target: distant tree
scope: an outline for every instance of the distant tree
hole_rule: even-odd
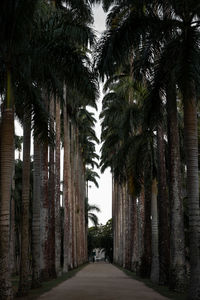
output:
[[[112,219],[111,219],[104,225],[102,225],[102,224],[98,226],[89,228],[88,231],[88,255],[91,255],[93,250],[93,249],[97,248],[104,249],[105,253],[105,254],[109,259],[111,263],[113,260],[113,242],[112,223]]]
[[[101,228],[103,229],[101,233],[100,239],[101,249],[102,247],[105,251],[106,258],[107,257],[108,257],[111,263],[113,260],[113,238],[112,223],[112,219],[111,219]]]

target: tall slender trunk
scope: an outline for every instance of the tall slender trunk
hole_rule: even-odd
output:
[[[120,186],[119,188],[119,184],[116,180],[115,185],[116,185],[115,190],[116,199],[115,197],[116,209],[116,254],[115,261],[118,265],[119,263],[119,252],[120,248],[119,250],[120,244],[120,226],[119,228],[120,224],[119,219],[120,205],[119,201],[120,197],[119,190]]]
[[[129,215],[130,209],[130,198],[131,198],[128,192],[128,187],[127,185],[127,189],[126,204],[126,209],[125,213],[126,219],[126,249],[126,254],[125,259],[126,257],[125,264],[125,268],[130,270],[131,268],[131,255],[130,238],[130,213]]]
[[[169,185],[170,207],[170,214],[171,218],[170,223],[170,231],[171,235],[170,242],[170,288],[178,291],[182,291],[185,286],[185,240],[184,235],[183,212],[183,204],[181,192],[181,180],[180,157],[180,149],[179,138],[178,123],[177,114],[176,91],[176,87],[173,82],[169,84],[166,91],[167,95],[167,106],[168,128],[169,152]]]
[[[11,274],[16,274],[17,269],[16,267],[16,263],[15,246],[15,209],[15,201],[14,197],[15,183],[15,167],[13,168],[12,183],[12,191],[10,209],[10,262]]]
[[[152,218],[151,222],[152,230],[152,257],[151,274],[151,278],[152,282],[158,283],[159,281],[159,262],[158,243],[158,218],[157,199],[157,181],[155,177],[152,182],[152,190],[151,209],[151,214]]]
[[[13,298],[12,288],[10,278],[9,251],[10,246],[9,242],[10,232],[10,208],[11,190],[12,178],[14,162],[14,113],[12,108],[6,108],[2,110],[1,130],[0,153],[0,271],[0,297],[2,300],[6,299],[7,300]]]
[[[71,170],[72,174],[71,179],[72,197],[73,209],[72,207],[73,213],[73,253],[74,267],[77,267],[77,232],[76,211],[76,203],[75,184],[75,170],[76,172],[75,163],[76,159],[75,152],[75,130],[74,125],[75,124],[71,123]]]
[[[152,188],[151,183],[151,173],[150,169],[151,169],[150,165],[145,169],[144,176],[144,195],[145,199],[144,214],[144,252],[141,260],[140,275],[143,277],[150,277],[151,270],[152,254],[151,239],[152,241],[151,235],[152,237],[151,224],[151,199],[152,195],[151,188]]]
[[[115,185],[115,181],[112,173],[112,220],[113,236],[113,260],[115,263],[116,251],[116,200]]]
[[[127,197],[126,192],[126,185],[127,184],[123,183],[122,188],[122,256],[123,258],[122,265],[124,269],[126,266],[126,233],[125,235],[126,231],[126,222],[125,209],[126,195]]]
[[[144,251],[144,200],[145,202],[144,195],[144,186],[142,186],[139,198],[138,197],[137,214],[137,219],[138,225],[137,223],[138,233],[138,264],[137,271],[138,275],[140,273],[142,258]]]
[[[137,204],[138,200],[137,197],[134,196],[132,199],[133,203],[133,231],[132,233],[133,237],[133,241],[132,258],[132,263],[131,270],[135,272],[136,274],[138,271],[139,260],[138,249],[138,208],[137,210],[138,202]]]
[[[49,276],[50,278],[54,278],[56,277],[55,264],[55,175],[54,154],[54,145],[50,145],[49,154],[49,180],[48,184],[49,210],[48,223],[49,221],[49,234],[48,238],[49,256]],[[54,105],[54,98],[52,94],[51,96],[49,109],[50,119],[50,127],[53,132],[54,130],[54,110],[55,112]]]
[[[40,254],[41,260],[41,277],[44,281],[45,280],[49,279],[48,267],[49,263],[48,242],[48,230],[49,232],[48,215],[49,202],[48,195],[48,145],[49,144],[45,143],[41,146],[41,202],[40,200],[41,208],[41,228],[40,232],[41,250]]]
[[[119,202],[120,200],[119,205],[120,205],[119,208],[120,212],[119,210],[119,224],[120,228],[119,233],[120,238],[119,239],[119,260],[120,266],[123,266],[123,187],[121,183],[120,185],[120,189]]]
[[[23,155],[23,160],[22,183],[22,209],[21,216],[22,220],[21,233],[21,241],[20,264],[20,277],[18,293],[20,295],[26,295],[30,287],[29,280],[30,255],[29,245],[30,245],[29,215],[30,205],[30,144],[31,126],[30,115],[25,115],[24,120],[24,132]]]
[[[85,199],[86,195],[85,190],[84,168],[80,146],[79,147],[80,170],[81,168],[80,177],[80,195],[81,213],[81,218],[80,222],[81,226],[81,237],[82,235],[81,244],[81,263],[83,264],[85,261],[85,247],[86,249],[85,240]]]
[[[129,208],[128,212],[129,216],[129,232],[128,236],[129,240],[129,256],[127,268],[130,270],[131,270],[132,266],[132,258],[134,243],[134,211],[134,201],[136,201],[135,197],[131,195],[129,195]]]
[[[197,121],[197,115],[196,98],[193,90],[193,93],[184,95],[184,112],[185,146],[186,153],[187,173],[187,193],[188,197],[189,219],[189,233],[190,241],[189,239],[191,273],[188,300],[195,300],[200,299],[200,218],[199,195],[199,187],[198,164],[198,144]]]
[[[41,195],[40,194],[41,189],[40,191],[41,173],[40,175],[41,167],[41,151],[39,143],[36,137],[34,137],[34,163],[33,184],[33,193],[32,214],[32,287],[35,288],[39,287],[41,285],[40,280],[40,225],[40,199]]]
[[[169,220],[169,203],[167,187],[166,171],[165,154],[165,145],[163,129],[161,123],[157,129],[157,149],[158,171],[158,197],[159,219],[159,261],[160,265],[159,270],[160,270],[159,275],[159,284],[167,284],[169,280],[169,276],[170,254],[170,243]]]
[[[63,173],[63,188],[64,216],[64,263],[63,270],[64,272],[68,272],[69,266],[69,202],[68,195],[69,197],[68,188],[69,188],[68,175],[69,162],[68,157],[69,146],[68,131],[68,116],[69,118],[67,111],[66,90],[66,86],[64,86],[64,98],[65,100],[63,112],[64,118],[64,152]]]
[[[71,179],[72,175],[71,158],[71,142],[70,135],[71,131],[70,126],[70,118],[68,118],[68,129],[67,133],[68,145],[68,153],[67,151],[68,159],[67,157],[68,163],[68,194],[69,208],[68,206],[69,214],[69,225],[68,223],[69,231],[69,251],[68,258],[70,270],[71,268],[72,270],[74,265],[73,260],[73,205],[72,188]]]
[[[77,263],[79,267],[81,263],[80,246],[81,248],[80,233],[80,206],[79,184],[79,163],[78,144],[78,130],[76,126],[75,131],[75,159],[76,157],[75,164],[75,187],[76,205],[76,218],[77,230],[76,234],[77,240]]]
[[[61,275],[61,237],[60,218],[61,218],[60,213],[60,146],[61,142],[60,137],[61,132],[60,125],[61,127],[60,112],[60,101],[57,97],[56,104],[56,145],[55,166],[55,262],[56,272],[57,276]]]

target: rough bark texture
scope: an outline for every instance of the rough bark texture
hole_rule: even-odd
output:
[[[60,103],[59,99],[57,99],[56,104],[56,144],[55,165],[55,264],[56,272],[57,276],[61,275],[61,240],[60,215],[60,143],[61,145],[60,138],[61,131],[60,126]]]
[[[32,214],[32,288],[36,288],[41,285],[40,280],[40,196],[40,186],[41,178],[40,174],[41,168],[41,151],[40,146],[36,138],[34,138],[34,163],[33,184],[33,193]]]
[[[12,184],[12,193],[10,203],[11,208],[10,209],[10,246],[10,264],[11,274],[16,274],[17,272],[16,260],[15,249],[15,241],[16,243],[15,236],[16,232],[15,231],[15,201],[14,197],[15,183],[15,169],[13,166]]]
[[[9,250],[10,218],[10,207],[11,189],[12,177],[14,162],[14,115],[12,109],[6,109],[2,112],[1,129],[0,154],[0,218],[0,280],[0,298],[3,300],[13,299],[12,288],[10,278],[9,255]]]
[[[116,194],[116,185],[114,177],[112,175],[112,213],[113,235],[113,262],[116,262],[117,250],[117,238],[116,240],[117,232],[116,221],[117,215],[117,211]]]
[[[138,275],[140,272],[142,257],[142,256],[144,252],[144,206],[145,202],[144,195],[144,186],[142,186],[139,198],[138,199],[138,226],[137,224],[138,230],[138,254],[139,262],[137,270]]]
[[[177,114],[176,93],[175,86],[173,83],[168,86],[167,91],[167,105],[168,127],[169,153],[169,185],[170,207],[170,214],[171,218],[170,223],[170,231],[171,235],[170,242],[170,288],[181,292],[184,289],[185,285],[185,246],[184,235],[183,212],[183,203],[181,197],[181,180],[180,157],[180,149],[179,138],[178,125]]]
[[[73,245],[72,247],[73,241],[73,204],[72,189],[71,178],[72,174],[71,163],[71,146],[70,129],[71,131],[70,124],[70,119],[68,116],[68,129],[67,133],[68,141],[68,149],[67,153],[68,167],[67,171],[68,175],[68,205],[69,215],[68,213],[69,219],[68,223],[69,222],[68,226],[69,230],[69,245],[68,261],[68,265],[70,269],[73,269],[74,265],[73,260]]]
[[[199,187],[198,164],[198,145],[197,122],[197,115],[196,100],[193,94],[188,96],[187,93],[184,97],[184,114],[185,136],[185,148],[186,152],[187,172],[187,188],[188,198],[189,218],[190,256],[191,274],[189,290],[188,299],[193,300],[200,299],[200,218],[199,195]]]
[[[49,224],[48,241],[49,255],[49,277],[51,278],[55,278],[56,276],[55,263],[55,174],[54,149],[54,145],[50,145],[49,154],[49,180],[48,184],[49,212],[48,220]],[[54,100],[53,96],[51,96],[50,103],[49,112],[51,120],[50,121],[50,127],[54,132]]]
[[[132,263],[131,270],[137,273],[138,273],[139,263],[139,257],[138,240],[138,216],[137,201],[138,201],[136,197],[133,197],[133,231],[132,233],[133,237],[133,241],[132,258]]]
[[[77,230],[76,234],[77,242],[77,261],[78,267],[81,263],[81,259],[80,250],[81,245],[80,236],[80,205],[79,188],[79,162],[78,145],[78,132],[76,127],[75,145],[75,155],[76,159],[75,164],[75,186],[76,204],[76,218]]]
[[[135,197],[131,196],[129,196],[129,242],[130,252],[129,256],[128,269],[131,270],[132,268],[132,260],[134,244],[134,233],[133,235],[134,229],[134,204],[136,200]]]
[[[126,217],[125,213],[126,207],[126,186],[127,185],[123,184],[122,189],[122,256],[123,258],[122,265],[124,269],[126,265]]]
[[[29,279],[30,255],[29,247],[30,243],[29,217],[30,203],[30,145],[31,125],[30,116],[25,116],[24,121],[24,132],[23,155],[23,160],[22,183],[22,207],[21,218],[22,222],[21,231],[21,235],[20,268],[20,277],[18,293],[20,295],[26,295],[30,287]]]
[[[72,122],[71,127],[71,170],[72,174],[71,179],[72,195],[73,211],[73,253],[74,267],[77,267],[77,245],[76,228],[77,224],[76,219],[76,207],[75,184],[75,163],[76,159],[75,154],[75,132],[74,125]]]
[[[48,195],[48,146],[46,143],[41,146],[41,199],[40,203],[41,221],[41,228],[40,232],[41,250],[40,254],[41,260],[41,278],[46,281],[49,277],[48,269],[49,267],[49,263],[48,242],[48,230],[49,232],[48,215],[49,202]]]
[[[157,283],[159,282],[159,261],[158,242],[158,218],[157,199],[157,181],[155,177],[152,182],[152,191],[151,208],[151,212],[152,220],[151,218],[152,236],[152,255],[151,274],[151,281]]]
[[[130,195],[127,194],[126,205],[126,213],[125,211],[126,219],[126,253],[125,268],[130,270],[131,268],[131,243],[130,234],[131,236],[130,227],[130,199],[131,199]]]
[[[144,252],[141,260],[140,275],[143,277],[150,277],[151,269],[152,254],[151,245],[151,195],[152,197],[151,188],[151,180],[150,167],[145,170],[144,179],[144,195],[145,199],[144,214]]]
[[[167,187],[166,171],[165,154],[165,146],[164,135],[162,125],[158,125],[157,136],[157,145],[158,175],[158,198],[159,220],[159,264],[160,262],[159,271],[160,269],[159,276],[159,284],[167,284],[169,280],[169,276],[170,254],[170,243],[169,220],[169,203]]]
[[[64,93],[64,97],[65,101],[63,113],[64,119],[64,153],[63,174],[63,184],[64,214],[64,263],[63,270],[64,272],[68,272],[69,266],[69,201],[68,197],[69,195],[68,191],[69,185],[68,179],[69,157],[68,155],[70,143],[69,145],[69,140],[68,119],[67,109],[66,98],[66,85],[64,88],[65,95]]]

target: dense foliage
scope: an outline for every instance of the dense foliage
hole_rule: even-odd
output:
[[[111,262],[113,261],[113,236],[112,223],[112,219],[111,219],[104,225],[100,225],[88,228],[88,255],[91,256],[93,251],[93,249],[97,248],[104,249],[106,258]]]

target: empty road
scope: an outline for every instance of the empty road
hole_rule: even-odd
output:
[[[156,292],[150,288],[146,287],[143,283],[135,280],[131,278],[126,275],[120,270],[114,266],[110,264],[106,263],[91,263],[84,268],[79,272],[72,278],[67,280],[43,295],[37,298],[43,300],[163,300],[170,299],[164,297]]]

